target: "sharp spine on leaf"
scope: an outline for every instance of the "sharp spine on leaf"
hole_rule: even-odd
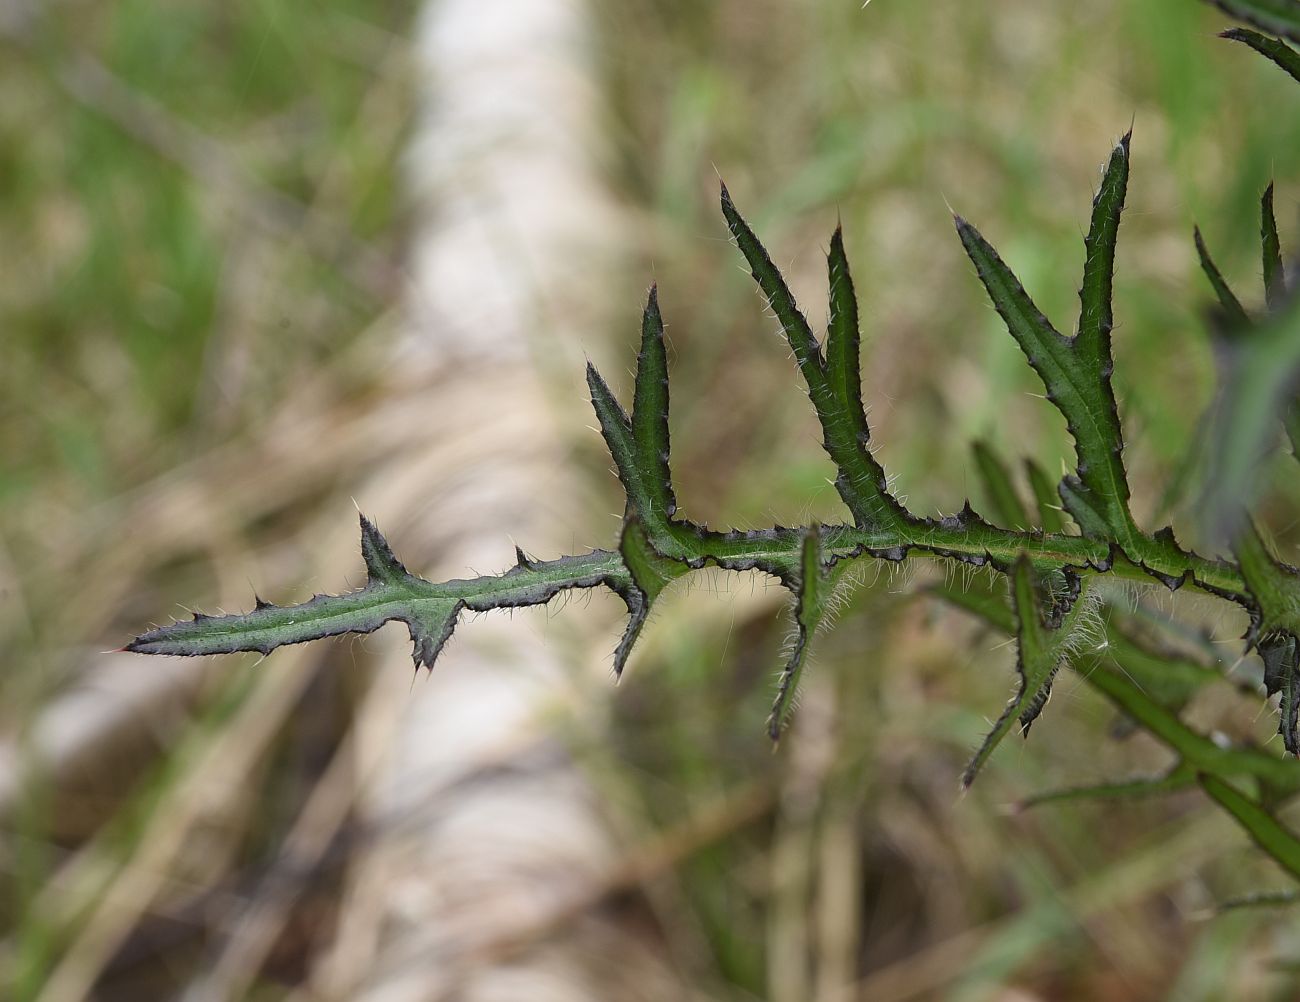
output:
[[[258,598],[250,614],[212,617],[197,612],[191,621],[153,630],[134,640],[128,649],[145,653],[191,655],[249,650],[267,653],[280,646],[345,633],[368,633],[393,620],[408,625],[415,665],[431,668],[455,628],[461,612],[544,604],[561,591],[605,586],[620,596],[628,608],[628,624],[614,654],[614,674],[621,675],[656,598],[677,577],[708,565],[730,570],[759,569],[777,577],[793,594],[797,641],[784,670],[767,727],[775,739],[789,717],[810,644],[841,572],[856,560],[902,561],[915,554],[994,568],[1010,579],[1020,653],[1020,690],[966,772],[967,785],[1004,733],[1018,721],[1025,731],[1041,710],[1088,600],[1087,574],[1116,573],[1199,588],[1249,605],[1262,603],[1237,566],[1202,558],[1181,548],[1169,530],[1146,534],[1129,513],[1122,433],[1111,380],[1112,292],[1115,246],[1127,188],[1131,137],[1127,133],[1111,152],[1092,209],[1076,334],[1066,338],[1047,320],[991,245],[965,219],[955,216],[959,237],[994,305],[1064,418],[1075,443],[1076,465],[1055,490],[1083,535],[1068,534],[1049,481],[1034,463],[1027,466],[1040,524],[1034,528],[1000,461],[977,453],[1000,529],[980,516],[968,499],[957,514],[931,520],[910,512],[889,489],[884,469],[873,455],[862,393],[859,314],[840,227],[834,231],[827,256],[829,319],[825,343],[819,342],[770,256],[722,186],[721,207],[726,223],[793,352],[822,429],[822,445],[836,468],[835,487],[853,519],[846,525],[717,532],[679,517],[671,474],[667,353],[657,287],[651,286],[645,303],[630,416],[590,361],[586,378],[599,424],[627,498],[619,549],[539,561],[515,546],[515,566],[501,574],[433,584],[410,573],[372,521],[360,515],[361,543],[368,583],[357,591],[281,608]],[[1294,689],[1295,643],[1274,658]],[[1292,748],[1297,699],[1293,695],[1282,714]],[[1267,239],[1272,199],[1267,196],[1261,220]],[[1037,592],[1050,584],[1045,611]]]

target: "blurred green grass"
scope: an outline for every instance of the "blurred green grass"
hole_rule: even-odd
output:
[[[1258,191],[1275,177],[1284,246],[1295,246],[1300,127],[1275,68],[1214,36],[1226,19],[1192,0],[1110,0],[1060,7],[1031,3],[781,3],[774,0],[634,0],[592,7],[604,93],[607,179],[640,222],[635,261],[599,294],[630,305],[652,274],[659,284],[674,350],[673,455],[680,499],[692,516],[741,526],[835,515],[835,496],[796,377],[726,237],[715,203],[720,172],[817,321],[822,319],[823,251],[839,218],[864,308],[865,384],[878,451],[915,509],[952,511],[976,488],[967,448],[976,436],[1056,470],[1068,442],[961,255],[945,202],[969,218],[999,247],[1058,327],[1072,322],[1088,202],[1109,145],[1133,123],[1135,166],[1117,274],[1117,377],[1140,516],[1149,515],[1187,454],[1214,381],[1189,231],[1198,221],[1238,289],[1255,289]],[[0,317],[7,339],[0,379],[0,536],[7,663],[0,731],[20,736],[43,702],[121,632],[222,571],[181,546],[117,605],[81,591],[82,565],[112,568],[129,535],[156,529],[113,522],[123,499],[202,450],[253,442],[292,386],[321,380],[343,408],[365,398],[354,364],[397,297],[407,209],[397,177],[414,102],[408,65],[413,3],[190,2],[166,8],[139,2],[54,5],[0,42]],[[821,650],[801,723],[777,760],[760,732],[784,622],[698,591],[671,597],[648,636],[648,651],[616,699],[603,765],[654,831],[727,789],[766,773],[782,790],[773,814],[683,863],[677,876],[694,948],[680,960],[714,998],[780,998],[784,936],[809,935],[812,952],[874,986],[871,997],[1008,998],[1011,985],[1047,998],[1264,998],[1296,984],[1263,977],[1270,946],[1295,951],[1288,918],[1262,912],[1196,925],[1187,916],[1213,899],[1272,885],[1277,879],[1195,795],[1151,803],[1051,808],[1007,820],[999,807],[1027,791],[1156,769],[1162,760],[1149,743],[1108,741],[1109,712],[1082,689],[1060,692],[1025,750],[1005,750],[966,801],[954,802],[961,762],[1008,690],[1007,658],[969,624],[884,581],[858,598]],[[27,910],[85,831],[58,832],[53,791],[27,799],[6,858],[4,933],[21,970],[17,997],[32,997],[69,930]],[[289,734],[258,776],[263,802],[234,854],[245,863],[267,859],[302,792]],[[184,744],[130,789],[107,840],[124,858],[139,827],[167,797]],[[863,876],[850,911],[862,941],[837,954],[815,931],[836,898],[816,882],[851,864]],[[220,730],[246,689],[240,665],[204,693],[194,734]],[[1294,544],[1294,477],[1269,500],[1277,531]],[[603,513],[618,505],[593,438],[584,445]],[[628,356],[635,322],[630,308],[604,350]],[[230,529],[232,547],[276,537],[273,525]],[[781,847],[810,857],[784,891]],[[122,87],[95,89],[87,57]],[[1266,738],[1271,723],[1246,716],[1240,732]],[[324,694],[330,714],[346,715],[347,694]],[[539,356],[565,332],[539,333]],[[285,534],[311,518],[288,512]]]

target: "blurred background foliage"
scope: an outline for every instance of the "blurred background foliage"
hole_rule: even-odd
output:
[[[237,712],[249,672],[234,658],[204,672],[183,704],[156,715],[149,745],[55,778],[20,763],[60,736],[42,709],[116,660],[105,655],[180,596],[201,595],[251,567],[293,562],[311,525],[334,531],[358,459],[319,441],[318,498],[263,506],[254,522],[239,499],[282,488],[271,469],[241,470],[241,457],[310,399],[343,426],[367,413],[397,325],[410,206],[401,179],[416,105],[410,46],[416,3],[121,1],[0,7],[0,323],[0,628],[4,641],[0,957],[15,998],[33,998],[86,910],[129,858],[133,839]],[[644,285],[657,280],[672,343],[674,470],[683,509],[716,526],[838,517],[811,411],[716,211],[720,173],[816,321],[824,320],[824,249],[839,218],[863,307],[864,383],[877,451],[915,511],[952,511],[977,490],[968,448],[976,437],[1057,470],[1066,434],[978,285],[951,229],[949,205],[983,229],[1059,327],[1072,322],[1089,200],[1109,145],[1133,123],[1134,166],[1116,276],[1116,377],[1139,522],[1168,518],[1192,540],[1188,473],[1215,378],[1190,230],[1198,222],[1238,290],[1258,288],[1257,197],[1275,177],[1284,247],[1295,247],[1300,118],[1277,68],[1214,36],[1227,19],[1192,0],[1093,0],[1079,4],[632,0],[591,5],[602,93],[603,176],[633,218],[631,258],[590,282],[610,323],[601,343],[574,344],[561,326],[539,326],[533,351],[563,414],[578,414],[582,353],[626,367]],[[1116,742],[1110,709],[1068,678],[1026,746],[1008,744],[965,799],[955,793],[963,761],[1010,690],[1008,649],[888,572],[857,597],[822,644],[793,735],[773,757],[761,731],[786,620],[777,596],[758,606],[735,601],[759,583],[721,577],[665,599],[640,657],[603,718],[572,729],[577,758],[617,802],[633,843],[674,828],[728,791],[753,788],[758,803],[676,862],[672,919],[657,934],[709,999],[1295,998],[1300,939],[1292,912],[1257,909],[1204,918],[1217,902],[1283,881],[1196,792],[1141,803],[1055,805],[1011,817],[1005,806],[1040,789],[1159,771],[1167,757],[1142,735]],[[305,688],[290,719],[249,766],[241,808],[224,818],[209,872],[189,874],[188,901],[239,890],[269,862],[340,736],[366,668],[347,650]],[[201,967],[220,926],[181,906],[152,916],[104,968],[103,998],[168,997]],[[332,915],[331,876],[347,862],[342,852],[300,901],[255,982],[255,998],[282,998],[298,983]],[[607,545],[620,499],[597,438],[575,427],[572,453],[591,483],[578,545]],[[1192,709],[1193,720],[1237,738],[1268,741],[1274,723],[1225,684]],[[1243,621],[1195,598],[1151,595],[1156,607],[1210,633],[1232,664]],[[1287,556],[1296,537],[1296,476],[1283,469],[1263,509]],[[167,490],[198,466],[240,472],[228,495]]]

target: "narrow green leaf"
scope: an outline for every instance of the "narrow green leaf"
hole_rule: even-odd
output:
[[[645,513],[646,517],[662,516],[669,519],[676,513],[676,502],[673,491],[669,463],[670,446],[668,421],[669,407],[669,384],[663,324],[658,302],[657,287],[651,286],[643,316],[641,343],[636,376],[631,426],[640,470],[644,472],[645,488],[654,511]]]
[[[1083,594],[1077,598],[1057,629],[1051,629],[1045,624],[1037,594],[1032,563],[1022,555],[1012,565],[1009,576],[1012,604],[1016,624],[1018,689],[963,772],[962,787],[968,788],[998,745],[1017,723],[1025,735],[1046,704],[1054,677],[1066,658],[1072,636],[1087,603]]]
[[[1261,198],[1261,237],[1263,276],[1266,293],[1266,301],[1270,310],[1278,308],[1285,296],[1285,274],[1274,210],[1274,185],[1270,181]]]
[[[981,440],[973,443],[972,449],[985,495],[992,506],[991,510],[994,517],[1000,524],[1012,528],[1028,528],[1031,521],[1012,482],[1008,469],[987,443]]]
[[[1212,259],[1199,228],[1194,227],[1194,240],[1200,263],[1203,271],[1209,281],[1222,309],[1225,322],[1225,333],[1232,334],[1240,333],[1250,325],[1250,318],[1239,300],[1234,294]]]
[[[1271,38],[1246,29],[1237,28],[1222,32],[1220,36],[1227,39],[1242,42],[1272,61],[1287,72],[1295,79],[1300,81],[1300,53],[1279,39]]]
[[[1076,350],[1089,360],[1097,371],[1108,370],[1111,356],[1110,339],[1113,322],[1112,304],[1114,263],[1119,226],[1126,195],[1129,171],[1131,132],[1123,137],[1110,156],[1094,201],[1090,229],[1085,241],[1085,270],[1079,293],[1081,307],[1075,344]]]
[[[738,246],[751,268],[752,274],[780,323],[798,364],[811,388],[816,383],[825,384],[824,361],[820,347],[804,315],[799,309],[784,279],[757,237],[738,212],[726,187],[721,184],[721,203],[723,215]]]
[[[1258,804],[1229,783],[1215,775],[1202,773],[1198,778],[1205,792],[1230,813],[1261,849],[1294,878],[1300,879],[1300,839]]]
[[[888,491],[884,470],[869,452],[867,425],[860,398],[860,380],[855,403],[848,400],[856,375],[856,359],[853,363],[854,376],[849,374],[849,356],[857,353],[847,328],[856,329],[856,304],[846,264],[832,262],[832,317],[836,328],[837,384],[833,386],[821,348],[780,273],[760,241],[737,210],[724,183],[721,189],[721,205],[726,222],[756,281],[781,324],[806,384],[823,432],[823,447],[838,469],[836,488],[860,528],[902,528],[914,520]]]
[[[1100,334],[1108,310],[1096,305],[1096,297],[1110,285],[1104,274],[1104,238],[1111,224],[1099,221],[1096,242],[1102,261],[1094,265],[1087,299],[1094,304],[1089,310],[1090,340],[1079,342],[1062,336],[1039,310],[1021,284],[987,241],[966,221],[957,216],[957,231],[994,305],[1044,385],[1048,398],[1065,418],[1076,445],[1078,472],[1073,489],[1083,507],[1094,513],[1107,530],[1102,534],[1119,542],[1124,551],[1134,556],[1143,542],[1127,510],[1129,490],[1121,459],[1123,444],[1110,377],[1109,339]],[[1113,179],[1102,184],[1109,197],[1102,204],[1111,212],[1111,199],[1122,196],[1122,185]],[[1063,498],[1087,535],[1089,526],[1076,514],[1062,490]]]
[[[641,457],[628,416],[593,364],[588,361],[587,378],[592,404],[597,416],[601,431],[627,495],[629,505],[644,518],[654,518],[655,507],[652,477],[648,477],[640,462]]]
[[[1025,459],[1024,465],[1031,489],[1035,499],[1038,511],[1039,526],[1047,533],[1059,533],[1065,529],[1065,520],[1062,514],[1060,497],[1057,493],[1050,479],[1039,465],[1031,459]]]
[[[656,551],[638,517],[633,511],[625,517],[620,542],[620,554],[630,574],[631,586],[623,596],[629,612],[629,621],[614,655],[614,674],[620,678],[633,647],[647,618],[652,605],[667,584],[689,571],[689,564],[665,557]]]
[[[769,737],[775,742],[779,739],[793,708],[798,688],[806,663],[813,636],[826,610],[829,586],[822,556],[820,528],[813,523],[802,532],[800,570],[799,578],[791,584],[795,597],[794,617],[797,629],[794,647],[780,676],[777,693],[767,724]]]
[[[828,255],[829,317],[826,351],[827,374],[831,387],[860,442],[865,444],[869,439],[869,428],[863,404],[860,369],[860,339],[858,306],[843,242],[842,229],[837,226],[832,238]]]
[[[1213,4],[1233,17],[1267,31],[1300,41],[1300,0],[1210,0]]]

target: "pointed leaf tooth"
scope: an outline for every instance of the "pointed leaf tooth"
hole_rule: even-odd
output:
[[[1261,198],[1261,237],[1263,276],[1266,293],[1266,302],[1269,309],[1276,309],[1284,299],[1286,291],[1284,267],[1281,254],[1280,243],[1274,211],[1274,185],[1270,181]]]
[[[1226,326],[1225,333],[1234,334],[1239,333],[1251,324],[1246,311],[1223,277],[1210,255],[1199,227],[1194,227],[1194,241],[1201,267],[1214,292],[1222,310]]]
[[[828,279],[830,308],[826,346],[826,372],[833,392],[838,398],[859,442],[867,443],[870,434],[862,397],[859,316],[857,300],[844,247],[842,229],[838,225],[832,237],[828,259]]]
[[[1058,486],[1058,492],[1064,508],[1079,526],[1084,537],[1099,539],[1111,538],[1111,527],[1104,508],[1098,504],[1094,494],[1077,476],[1067,475]]]
[[[794,582],[795,605],[794,616],[797,629],[795,645],[780,676],[777,693],[767,723],[769,736],[773,742],[778,741],[794,707],[799,683],[803,674],[812,638],[825,611],[827,583],[822,558],[820,527],[813,523],[802,531],[799,578]]]
[[[1028,528],[1030,519],[1016,489],[1006,466],[988,443],[982,440],[978,440],[971,445],[977,469],[994,517],[1002,526],[1014,529]]]
[[[865,416],[859,421],[848,414],[841,396],[832,388],[820,347],[780,273],[755,235],[737,211],[724,184],[722,190],[722,209],[730,230],[749,264],[753,275],[781,324],[808,388],[808,392],[823,430],[823,446],[838,469],[836,488],[859,527],[897,527],[911,521],[910,514],[889,494],[883,469],[867,449]],[[851,288],[840,284],[840,295],[851,294]]]
[[[461,602],[449,601],[429,605],[420,612],[408,615],[405,620],[413,645],[412,658],[417,668],[422,667],[431,671],[436,660],[454,631],[460,611],[463,606]]]
[[[616,677],[621,677],[622,672],[654,602],[667,584],[691,570],[688,564],[665,556],[656,550],[640,519],[635,512],[629,512],[624,521],[620,541],[620,553],[630,576],[629,586],[622,595],[629,611],[629,621],[614,655],[614,670]]]
[[[737,210],[724,182],[721,186],[721,208],[729,229],[750,266],[752,274],[780,323],[800,368],[811,386],[814,382],[824,382],[824,362],[819,345],[805,317],[799,309],[784,279],[762,244]]]
[[[1279,39],[1267,37],[1246,29],[1234,28],[1220,33],[1220,37],[1241,42],[1271,60],[1300,82],[1300,53]]]
[[[1061,500],[1043,469],[1031,459],[1025,459],[1024,465],[1029,483],[1037,505],[1039,526],[1044,532],[1053,534],[1064,531],[1065,521],[1061,509]]]
[[[592,401],[604,439],[615,463],[619,478],[625,489],[629,503],[634,510],[648,517],[652,517],[653,505],[628,416],[593,364],[588,362],[587,379]]]
[[[404,565],[397,559],[387,541],[373,523],[363,515],[359,514],[361,533],[361,548],[370,581],[394,584],[401,582],[410,576]]]
[[[669,407],[669,386],[663,324],[658,302],[657,287],[651,286],[643,315],[641,345],[636,376],[631,426],[641,469],[646,472],[646,489],[657,511],[669,519],[676,513],[676,506],[669,465],[670,442],[668,421]]]
[[[1031,299],[1021,283],[995,250],[975,228],[960,216],[953,216],[960,239],[996,309],[1033,366],[1038,369],[1045,352],[1053,348],[1068,348],[1070,342],[1050,322]]]
[[[1010,700],[964,771],[961,782],[968,789],[995,749],[1018,722],[1024,734],[1047,702],[1053,679],[1064,661],[1071,632],[1075,629],[1085,604],[1082,598],[1076,599],[1058,629],[1049,629],[1043,620],[1032,563],[1023,553],[1012,565],[1009,574],[1011,602],[1016,624],[1018,681],[1016,694]]]
[[[1120,534],[1126,543],[1134,531],[1126,508],[1129,491],[1121,460],[1122,443],[1107,359],[1099,370],[1100,356],[1087,356],[1050,324],[1026,293],[1019,281],[978,231],[957,216],[958,232],[994,305],[1044,385],[1049,399],[1065,417],[1067,426],[1076,443],[1080,480],[1096,497],[1109,530],[1105,535]]]
[[[1076,342],[1076,346],[1098,371],[1108,372],[1111,365],[1110,335],[1113,325],[1113,276],[1118,231],[1126,194],[1129,171],[1131,132],[1123,137],[1113,150],[1104,172],[1102,181],[1094,200],[1090,229],[1085,241],[1085,270],[1079,294],[1081,306]]]

